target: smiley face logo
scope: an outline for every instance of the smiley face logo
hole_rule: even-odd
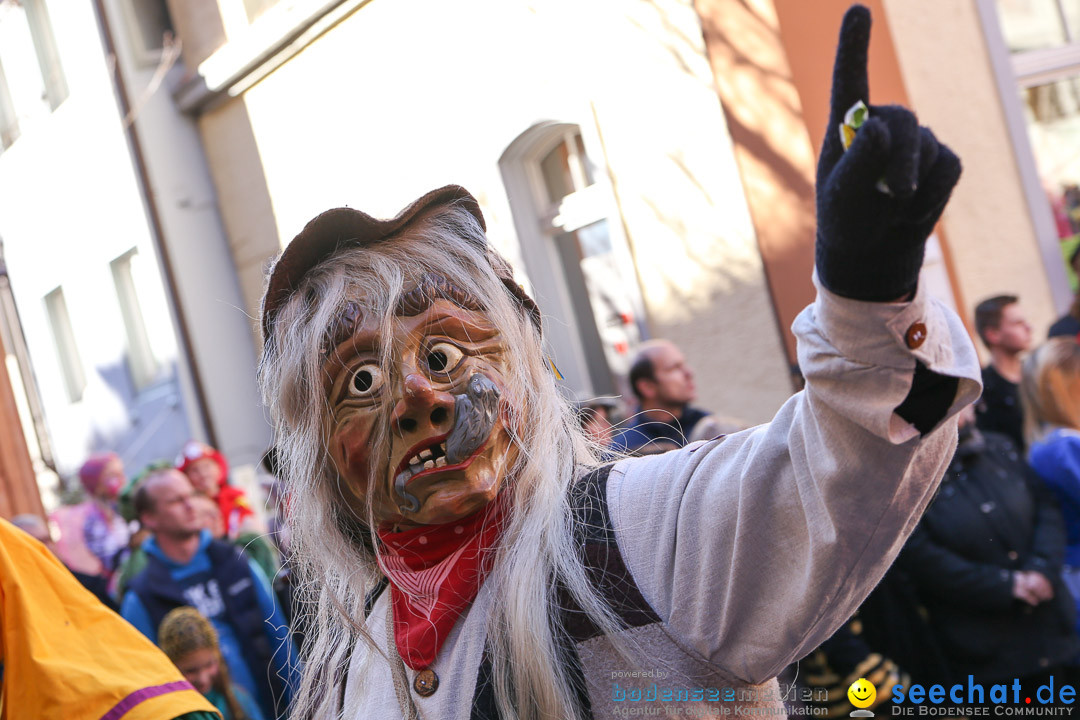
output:
[[[852,683],[847,692],[848,698],[852,705],[857,708],[866,708],[873,704],[876,698],[876,687],[864,678],[860,678],[856,682]]]

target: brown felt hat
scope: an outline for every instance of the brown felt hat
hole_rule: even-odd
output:
[[[459,204],[476,218],[482,230],[486,230],[486,224],[476,199],[460,185],[448,185],[427,193],[409,205],[391,220],[379,220],[353,208],[335,208],[322,213],[311,220],[289,244],[273,268],[263,300],[262,324],[264,340],[269,340],[274,317],[296,289],[307,272],[339,250],[371,244],[398,234],[411,224],[424,218],[441,207]],[[510,266],[485,243],[485,250],[492,269],[540,330],[540,313],[534,302],[514,280]]]

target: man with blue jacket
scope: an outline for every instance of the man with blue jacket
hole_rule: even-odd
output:
[[[143,526],[154,534],[142,544],[148,558],[147,567],[132,580],[122,603],[121,615],[156,643],[158,626],[166,613],[179,606],[192,606],[209,619],[219,634],[221,652],[233,680],[255,697],[268,717],[278,717],[276,701],[283,710],[291,695],[297,670],[296,652],[289,637],[289,629],[263,570],[234,546],[213,539],[209,530],[201,527],[201,520],[192,501],[196,494],[185,475],[169,468],[150,474],[136,490],[134,497],[135,512]]]
[[[706,412],[690,405],[696,396],[693,374],[682,352],[670,341],[657,339],[641,344],[630,369],[628,379],[639,404],[639,411],[629,419],[622,431],[613,441],[615,449],[642,455],[659,453],[685,446],[694,435],[696,427],[710,415]]]

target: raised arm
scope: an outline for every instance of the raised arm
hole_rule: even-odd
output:
[[[739,681],[762,682],[830,636],[853,612],[885,572],[933,494],[955,448],[955,413],[979,396],[979,365],[967,332],[955,314],[916,287],[924,244],[958,177],[960,162],[903,108],[870,108],[870,117],[845,153],[836,122],[856,100],[867,101],[865,63],[870,21],[867,9],[856,6],[845,16],[837,56],[830,124],[818,171],[817,299],[793,323],[807,389],[788,400],[769,425],[661,456],[623,461],[610,474],[608,497],[617,543],[643,595],[677,639]]]

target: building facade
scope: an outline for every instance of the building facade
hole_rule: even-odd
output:
[[[313,215],[343,204],[386,218],[428,189],[462,183],[480,200],[493,244],[510,259],[545,313],[546,338],[572,397],[628,393],[622,378],[637,342],[649,337],[667,337],[683,347],[697,376],[700,405],[750,424],[767,420],[799,384],[790,322],[813,297],[814,165],[825,127],[833,50],[846,0],[324,0],[102,0],[72,11],[60,0],[7,0],[0,15],[0,143],[0,231],[59,466],[116,437],[134,444],[156,411],[131,412],[146,387],[162,387],[176,417],[175,430],[150,433],[164,445],[187,433],[213,440],[242,465],[253,461],[271,440],[254,388],[259,302],[268,263]],[[1080,230],[1080,18],[1061,0],[868,0],[875,19],[870,68],[873,103],[907,103],[964,159],[965,173],[929,247],[922,282],[969,321],[971,306],[991,294],[1018,293],[1039,335],[1072,301],[1071,277],[1065,266]],[[33,26],[46,9],[56,37],[51,45],[30,29],[14,44],[5,29],[16,16]],[[146,330],[138,341],[122,286],[127,261]],[[15,80],[7,56],[15,47],[35,62],[37,81]],[[64,349],[75,346],[83,360],[83,400],[72,398],[80,383]]]
[[[814,236],[813,173],[825,123],[833,47],[846,0],[667,0],[567,2],[361,2],[198,0],[169,4],[192,78],[175,94],[180,108],[198,121],[248,312],[256,314],[266,263],[315,213],[340,204],[387,216],[423,191],[447,182],[463,183],[477,195],[489,220],[492,240],[513,260],[549,317],[549,341],[574,395],[626,392],[617,379],[636,340],[667,336],[684,347],[697,374],[703,405],[751,423],[766,420],[798,384],[790,322],[814,296],[810,281]],[[1001,28],[1039,24],[1038,3],[1021,0],[873,0],[872,101],[909,103],[964,158],[966,174],[929,247],[923,283],[966,317],[974,303],[990,294],[1017,292],[1039,330],[1065,309],[1071,295],[1046,195],[1032,184],[1033,161],[1022,91]]]
[[[198,119],[249,312],[257,312],[265,264],[313,215],[334,206],[348,205],[387,217],[423,192],[447,183],[462,184],[478,197],[488,221],[490,239],[512,262],[547,316],[545,334],[572,395],[626,394],[620,379],[640,337],[669,337],[686,350],[698,375],[702,403],[752,423],[766,419],[794,389],[744,194],[706,54],[698,16],[691,3],[467,2],[276,3],[253,19],[221,11],[229,4],[210,1],[170,4],[178,34],[186,39],[184,61],[197,75],[177,96],[183,109]]]
[[[89,453],[110,450],[120,454],[132,474],[148,462],[173,458],[190,436],[218,442],[240,462],[255,463],[269,442],[254,386],[254,356],[232,266],[222,238],[213,192],[193,123],[175,110],[167,89],[181,74],[164,4],[120,2],[72,3],[41,0],[0,1],[0,228],[5,260],[4,290],[11,301],[0,318],[22,413],[46,506],[58,503],[57,475],[70,480]]]

